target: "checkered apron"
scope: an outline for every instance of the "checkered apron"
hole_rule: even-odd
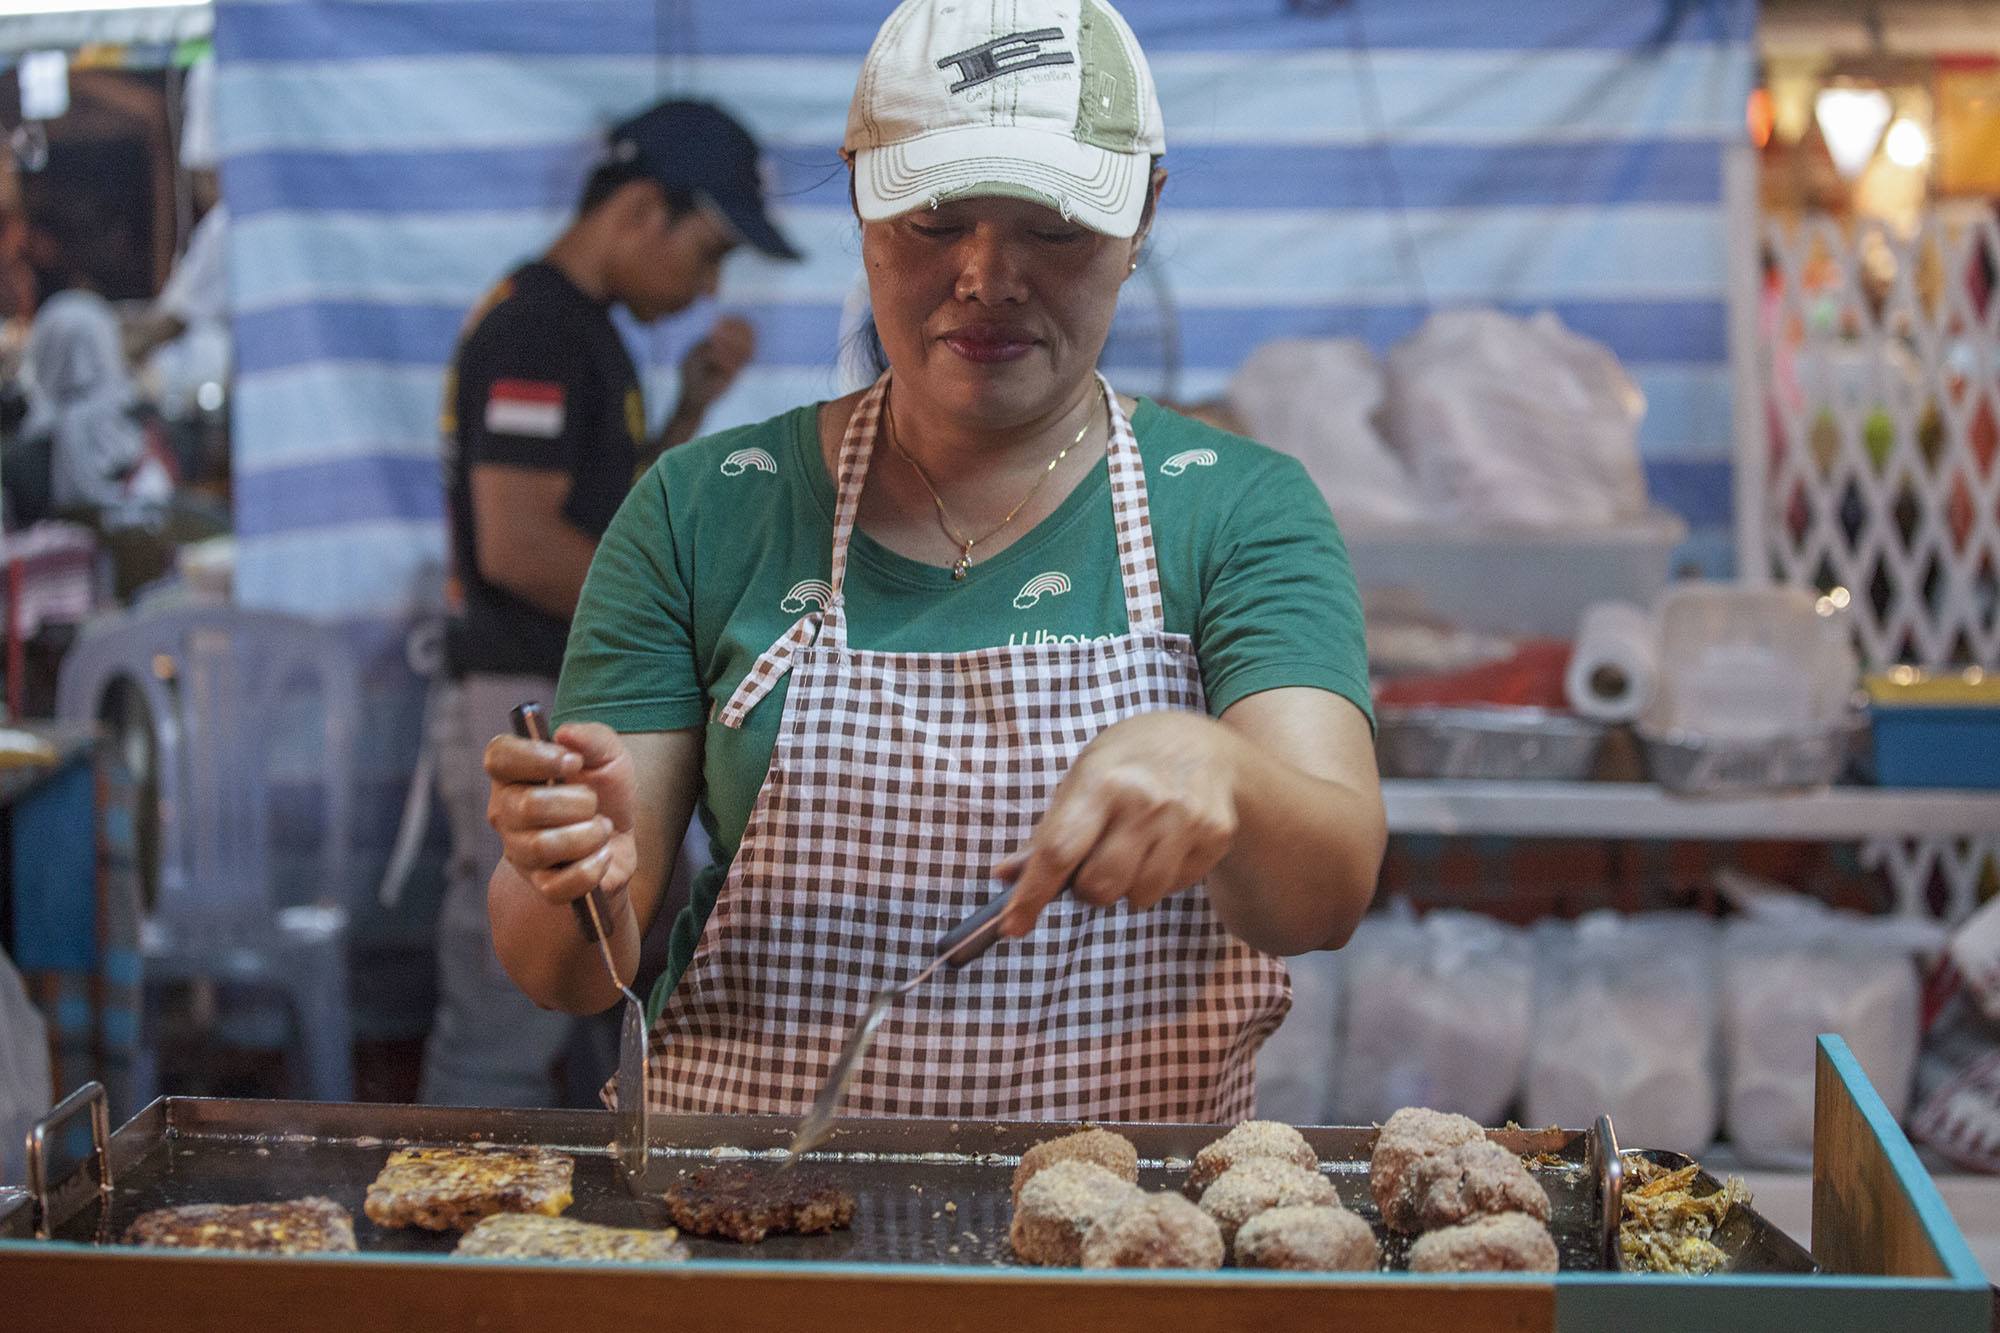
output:
[[[1115,395],[1103,384],[1112,424],[1108,460],[1129,632],[1097,642],[993,647],[965,653],[889,653],[851,647],[843,591],[850,539],[889,378],[885,376],[857,406],[841,446],[828,606],[805,615],[758,660],[720,713],[722,725],[738,727],[788,670],[793,678],[767,778],[688,970],[650,1035],[649,1094],[656,1111],[803,1114],[875,991],[907,977],[931,958],[938,939],[992,896],[986,869],[1025,843],[1074,758],[1103,728],[1144,711],[1205,708],[1192,639],[1166,632],[1141,456]],[[1291,1005],[1285,966],[1229,935],[1199,887],[1140,913],[1057,898],[1028,937],[1003,941],[962,972],[942,971],[890,1010],[842,1107],[850,1115],[1041,1120],[1112,1119],[1231,1122],[1252,1112],[1254,1054]]]

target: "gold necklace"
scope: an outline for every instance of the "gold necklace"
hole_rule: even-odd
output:
[[[991,529],[976,537],[968,537],[958,529],[949,516],[940,494],[923,467],[903,445],[896,429],[892,412],[884,405],[890,443],[917,474],[933,499],[941,529],[950,540],[962,549],[950,567],[953,581],[964,581],[972,563],[972,552],[978,543],[989,540],[1005,528],[1038,492],[1041,486],[1072,449],[1081,443],[1093,420],[1094,413],[1087,412],[1085,420],[1074,438],[1052,458],[1020,501]]]

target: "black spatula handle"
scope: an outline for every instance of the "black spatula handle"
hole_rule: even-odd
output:
[[[980,957],[1003,938],[994,922],[1005,910],[1011,898],[1012,886],[995,882],[996,895],[992,900],[969,916],[939,941],[934,955],[943,958],[947,966],[958,970]]]
[[[572,900],[571,906],[585,940],[595,943],[601,938],[596,921],[609,919],[608,909],[600,887],[594,887],[583,897]],[[536,741],[548,741],[550,737],[545,710],[539,702],[529,701],[516,706],[511,713],[514,732],[517,736]]]

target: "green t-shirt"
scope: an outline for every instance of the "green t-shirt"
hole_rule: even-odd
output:
[[[690,906],[673,925],[667,968],[655,987],[651,1009],[662,1007],[691,957],[765,778],[787,696],[788,676],[733,731],[712,720],[762,653],[825,594],[836,493],[820,452],[816,406],[805,406],[765,422],[716,434],[667,452],[637,483],[599,544],[573,621],[557,697],[557,721],[593,720],[628,734],[705,727],[699,813],[715,856],[693,884]],[[1345,548],[1325,501],[1296,460],[1141,400],[1131,418],[1143,460],[1168,631],[1193,638],[1211,715],[1260,690],[1302,685],[1335,692],[1370,712],[1362,615]],[[1117,559],[1107,466],[1101,460],[1051,516],[957,583],[948,570],[903,558],[857,530],[851,542],[846,591],[850,643],[858,649],[958,653],[992,646],[1116,635],[1129,629]]]

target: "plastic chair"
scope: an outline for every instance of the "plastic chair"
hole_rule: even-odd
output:
[[[349,851],[359,684],[353,657],[338,632],[299,617],[227,607],[194,607],[125,616],[90,630],[65,658],[58,682],[58,716],[95,724],[109,691],[121,681],[140,692],[152,721],[159,810],[159,875],[155,900],[142,923],[141,952],[149,979],[219,981],[283,994],[292,1022],[288,1062],[314,1100],[350,1100],[353,1094],[352,1047],[346,948],[353,877]],[[319,763],[320,867],[309,903],[279,893],[274,882],[268,778],[280,709],[302,687],[316,687],[323,712]],[[156,1058],[143,1042],[133,1089],[141,1106],[155,1094]]]

